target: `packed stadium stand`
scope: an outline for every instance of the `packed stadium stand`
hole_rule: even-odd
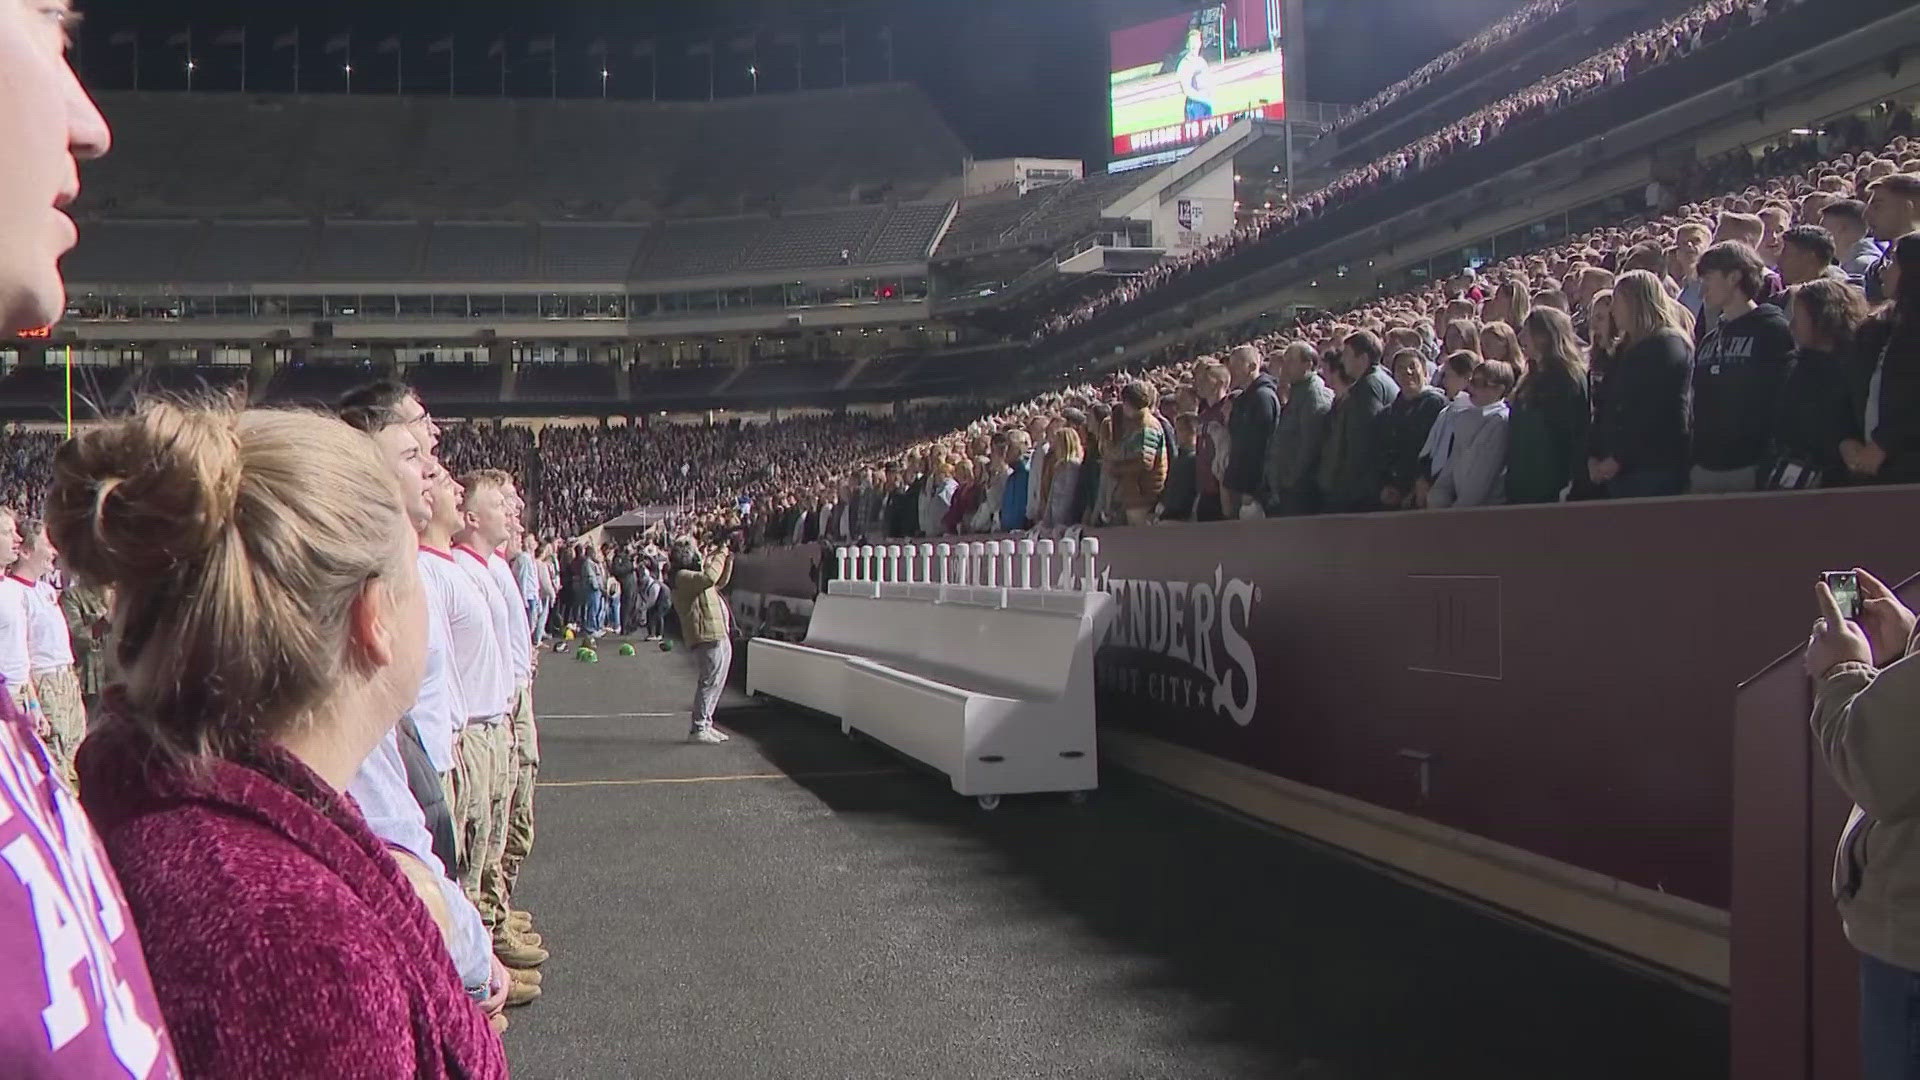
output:
[[[1628,35],[1652,27],[1695,6],[1696,0],[1540,0],[1530,3],[1506,23],[1508,32],[1471,55],[1435,72],[1421,84],[1387,96],[1376,107],[1344,116],[1325,140],[1306,151],[1303,167],[1309,170],[1328,163],[1349,167],[1447,124],[1538,79],[1574,65]]]
[[[1744,78],[1758,68],[1773,67],[1784,78],[1797,77],[1789,58],[1831,45],[1856,57],[1875,46],[1860,28],[1879,21],[1904,25],[1909,6],[1897,0],[1836,0],[1830,5],[1709,0],[1688,6],[1651,28],[1627,32],[1580,61],[1379,157],[1286,204],[1242,222],[1236,233],[1155,272],[1152,288],[1124,281],[1109,296],[1056,313],[1042,321],[1041,336],[1066,334],[1055,347],[1084,349],[1102,329],[1115,332],[1141,316],[1162,312],[1227,285],[1245,294],[1287,283],[1273,279],[1276,266],[1307,278],[1327,265],[1301,258],[1332,243],[1365,235],[1382,237],[1387,220],[1426,228],[1537,190],[1548,174],[1523,168],[1557,155],[1556,181],[1589,172],[1599,161],[1645,149],[1688,128],[1673,104],[1719,92],[1722,105],[1767,92],[1767,83]],[[1639,143],[1607,133],[1637,124]],[[1503,191],[1490,178],[1509,180]]]

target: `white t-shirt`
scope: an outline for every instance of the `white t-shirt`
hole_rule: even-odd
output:
[[[507,649],[513,662],[514,677],[517,685],[527,685],[531,678],[532,642],[531,625],[520,587],[509,564],[498,553],[488,554],[485,565],[502,597],[511,631],[510,641],[515,644]]]
[[[0,580],[0,672],[13,687],[25,686],[29,680],[31,671],[29,600],[32,594],[31,588],[10,575]]]
[[[425,668],[418,696],[410,712],[429,760],[435,770],[442,774],[454,767],[453,737],[455,733],[467,724],[468,713],[464,695],[452,657],[446,589],[432,564],[443,563],[436,554],[423,550],[417,554],[417,563],[427,603],[427,651]]]
[[[504,714],[513,691],[510,664],[500,650],[493,617],[482,588],[477,566],[469,573],[470,561],[433,548],[422,548],[431,558],[423,563],[437,579],[446,597],[453,671],[463,694],[467,720],[497,719]]]
[[[513,709],[517,674],[513,658],[513,628],[509,609],[513,606],[501,594],[486,564],[485,557],[471,547],[456,544],[453,552],[457,565],[469,575],[482,594],[502,659],[502,670],[505,689],[500,698],[502,714]]]
[[[29,639],[30,663],[33,672],[45,672],[73,664],[72,644],[64,614],[58,606],[57,594],[50,584],[43,581],[30,583],[14,578],[28,587]]]

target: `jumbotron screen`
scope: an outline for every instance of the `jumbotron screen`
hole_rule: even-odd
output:
[[[1279,12],[1281,0],[1229,0],[1115,32],[1110,35],[1110,91],[1112,151],[1116,159],[1194,144],[1222,130],[1242,116],[1255,115],[1276,119],[1284,117],[1284,86]]]

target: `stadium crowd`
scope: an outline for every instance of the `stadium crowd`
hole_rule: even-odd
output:
[[[1566,8],[1573,0],[1530,0],[1527,4],[1479,32],[1458,46],[1435,58],[1404,78],[1388,86],[1343,115],[1327,128],[1334,133],[1344,130],[1392,103],[1429,85],[1459,65],[1501,45]]]
[[[7,433],[0,544],[0,944],[25,976],[0,982],[0,1042],[10,1074],[71,1077],[506,1076],[505,1010],[540,997],[544,942],[513,892],[533,844],[539,747],[531,689],[545,638],[570,627],[660,630],[670,607],[702,669],[688,738],[713,745],[712,700],[727,667],[725,584],[732,546],[1113,524],[1920,480],[1920,146],[1902,135],[1637,224],[1607,228],[1431,287],[1036,399],[964,425],[953,409],[709,428],[441,427],[404,384],[380,382],[351,393],[334,414],[154,400],[75,434]],[[10,75],[0,134],[16,151],[0,174],[0,332],[48,326],[65,307],[56,259],[74,243],[70,224],[47,210],[71,201],[71,161],[105,154],[111,135],[64,62],[66,6],[0,5],[0,60]],[[1885,699],[1898,676],[1866,689],[1871,659],[1840,651],[1823,675],[1823,713]],[[569,539],[610,514],[656,501],[684,508],[660,530],[620,546]],[[1722,0],[1695,12],[1735,18]]]
[[[1610,226],[1424,289],[1241,340],[1217,337],[1180,347],[1147,371],[1041,396],[885,462],[774,500],[774,519],[751,529],[773,541],[837,540],[1337,511],[1353,512],[1920,480],[1920,289],[1908,268],[1920,269],[1920,144],[1906,136],[1911,114],[1882,112],[1875,125],[1891,137],[1632,225]],[[1859,121],[1754,154],[1736,151],[1752,167],[1798,165],[1821,147],[1870,136]],[[1735,166],[1712,165],[1692,181],[1740,172]]]
[[[1652,28],[1634,33],[1574,66],[1554,74],[1370,162],[1343,173],[1329,183],[1276,208],[1247,209],[1237,227],[1200,248],[1168,260],[1147,273],[1042,318],[1031,336],[1037,341],[1090,321],[1104,312],[1134,300],[1182,274],[1220,260],[1299,221],[1315,218],[1338,206],[1373,194],[1450,156],[1494,140],[1510,128],[1547,117],[1583,99],[1720,40],[1804,0],[1709,0]]]

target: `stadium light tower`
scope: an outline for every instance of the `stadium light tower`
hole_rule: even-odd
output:
[[[607,68],[603,68],[600,73],[602,81],[602,96],[604,101],[608,95],[608,83],[610,72]]]
[[[753,94],[757,95],[758,76],[757,66],[749,66],[748,72],[752,79],[752,90]]]
[[[346,85],[346,93],[351,94],[351,78],[353,71],[351,64],[347,64],[343,66]]]

